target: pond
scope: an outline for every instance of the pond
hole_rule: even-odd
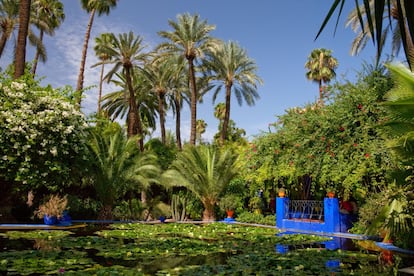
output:
[[[222,223],[196,224],[181,223],[137,224],[115,224],[104,226],[90,226],[72,231],[58,230],[4,231],[0,233],[0,273],[7,275],[43,275],[47,274],[88,275],[238,275],[330,275],[334,274],[339,275],[391,275],[402,265],[406,265],[404,259],[397,255],[393,256],[392,262],[384,262],[377,252],[360,248],[351,241],[347,240],[354,248],[329,250],[329,242],[334,241],[329,237],[296,234],[279,236],[278,231],[274,228]],[[279,252],[279,248],[284,248],[284,252]]]

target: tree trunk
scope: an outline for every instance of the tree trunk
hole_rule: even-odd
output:
[[[231,89],[232,85],[230,84],[228,85],[226,85],[226,89],[225,106],[225,115],[224,117],[221,135],[220,141],[221,139],[221,144],[223,145],[227,138],[227,131],[229,123],[230,117],[230,112],[231,94]]]
[[[91,12],[85,35],[84,43],[82,53],[80,68],[77,85],[76,91],[78,92],[77,105],[78,109],[80,109],[82,98],[82,92],[84,80],[84,75],[86,59],[88,47],[89,40],[93,23],[94,20],[95,10],[94,8]]]
[[[196,88],[195,75],[194,68],[193,59],[188,59],[189,67],[190,88],[191,92],[191,126],[190,139],[190,143],[191,145],[195,145],[196,141],[196,131],[197,111],[197,103],[198,97]]]
[[[163,89],[159,89],[161,90],[157,91],[158,99],[158,106],[160,118],[161,139],[163,145],[164,144],[165,146],[166,142],[166,138],[165,121],[164,104],[165,92]]]
[[[6,45],[7,39],[7,34],[4,32],[2,32],[2,34],[0,38],[0,57],[1,57],[3,52]]]
[[[33,76],[35,75],[39,59],[40,54],[39,50],[36,50],[36,53],[33,61],[32,72]],[[40,31],[39,39],[42,43],[44,34],[43,30],[40,30]]]
[[[181,115],[181,106],[179,100],[175,99],[174,98],[176,109],[176,142],[177,146],[180,151],[182,150],[181,135],[180,127]]]
[[[203,217],[203,221],[215,221],[215,213],[214,209],[215,203],[208,202],[204,202],[203,204],[204,206]]]
[[[323,89],[322,80],[319,80],[319,102],[322,106],[324,102],[323,97]]]
[[[128,127],[127,131],[128,137],[131,137],[138,134],[140,136],[139,139],[139,148],[142,153],[144,151],[143,134],[142,126],[138,112],[138,105],[137,105],[135,96],[135,92],[132,85],[131,72],[131,68],[128,66],[125,67],[125,74],[127,85],[129,92],[129,104],[128,123]]]
[[[28,29],[30,18],[30,12],[31,0],[20,0],[19,7],[19,27],[18,34],[16,51],[15,56],[15,67],[14,78],[16,79],[23,75],[25,69],[26,47],[27,37],[28,33]]]
[[[215,221],[215,217],[214,208],[210,209],[204,209],[203,214],[203,221]]]
[[[98,97],[98,103],[97,112],[98,116],[100,116],[101,110],[102,93],[103,80],[104,68],[104,62],[103,62],[101,67],[100,78],[99,86]]]

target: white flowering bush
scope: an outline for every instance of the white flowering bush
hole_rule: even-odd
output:
[[[15,185],[18,190],[36,189],[43,186],[52,191],[56,191],[65,186],[71,184],[73,172],[79,168],[80,160],[84,159],[85,131],[87,125],[83,114],[75,109],[74,105],[58,91],[50,87],[40,87],[39,83],[30,79],[16,81],[0,75],[0,179],[15,181],[21,185]]]

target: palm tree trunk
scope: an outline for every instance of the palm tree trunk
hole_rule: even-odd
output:
[[[157,92],[158,98],[158,106],[160,117],[160,122],[161,136],[162,144],[166,145],[166,137],[165,122],[164,103],[165,91],[161,90]]]
[[[230,84],[228,85],[226,85],[226,89],[225,106],[225,114],[223,122],[222,130],[220,140],[221,140],[221,144],[225,144],[224,143],[227,137],[227,131],[229,123],[230,117],[230,111],[231,93],[231,89],[232,85]]]
[[[204,203],[203,220],[204,221],[215,221],[215,217],[214,206],[213,204],[208,204]]]
[[[140,119],[138,112],[138,104],[137,106],[134,90],[132,85],[131,72],[131,68],[129,67],[125,67],[125,75],[128,88],[129,92],[129,104],[128,123],[128,127],[127,131],[128,137],[131,137],[137,134],[140,136],[139,139],[139,148],[142,153],[144,151],[143,134],[142,127]]]
[[[103,62],[101,67],[100,78],[98,94],[98,105],[97,112],[98,116],[99,116],[101,112],[101,108],[102,92],[103,81],[104,67],[104,62]]]
[[[95,11],[97,10],[93,9],[91,12],[85,35],[84,43],[82,53],[80,68],[77,85],[76,91],[79,93],[78,96],[77,101],[78,109],[80,109],[82,97],[82,92],[84,80],[84,76],[85,66],[89,40],[93,23],[94,19]]]
[[[195,76],[194,68],[193,59],[188,59],[189,67],[190,88],[191,90],[191,104],[190,102],[191,108],[191,126],[190,139],[190,143],[191,145],[195,145],[196,141],[196,130],[197,110],[197,100],[198,100],[196,87]]]
[[[0,38],[0,57],[1,57],[3,52],[6,45],[7,39],[7,34],[4,32],[2,32],[2,34]]]
[[[181,135],[180,129],[181,113],[181,106],[179,100],[175,99],[174,100],[176,108],[176,142],[177,146],[180,151],[182,150]]]
[[[35,56],[33,61],[32,72],[33,76],[35,75],[38,63],[40,52],[39,50],[36,50]],[[44,32],[43,30],[40,30],[39,39],[42,43],[43,40]]]
[[[20,0],[19,9],[19,27],[17,43],[15,58],[15,67],[14,78],[16,79],[23,75],[25,70],[26,50],[26,45],[28,32],[28,28],[30,19],[30,14],[31,0]]]
[[[319,102],[322,106],[323,104],[323,91],[322,80],[319,80]]]

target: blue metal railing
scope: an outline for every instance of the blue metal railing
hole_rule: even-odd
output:
[[[320,220],[324,220],[324,208],[323,201],[309,200],[290,200],[285,202],[285,218],[290,219],[303,219]]]

